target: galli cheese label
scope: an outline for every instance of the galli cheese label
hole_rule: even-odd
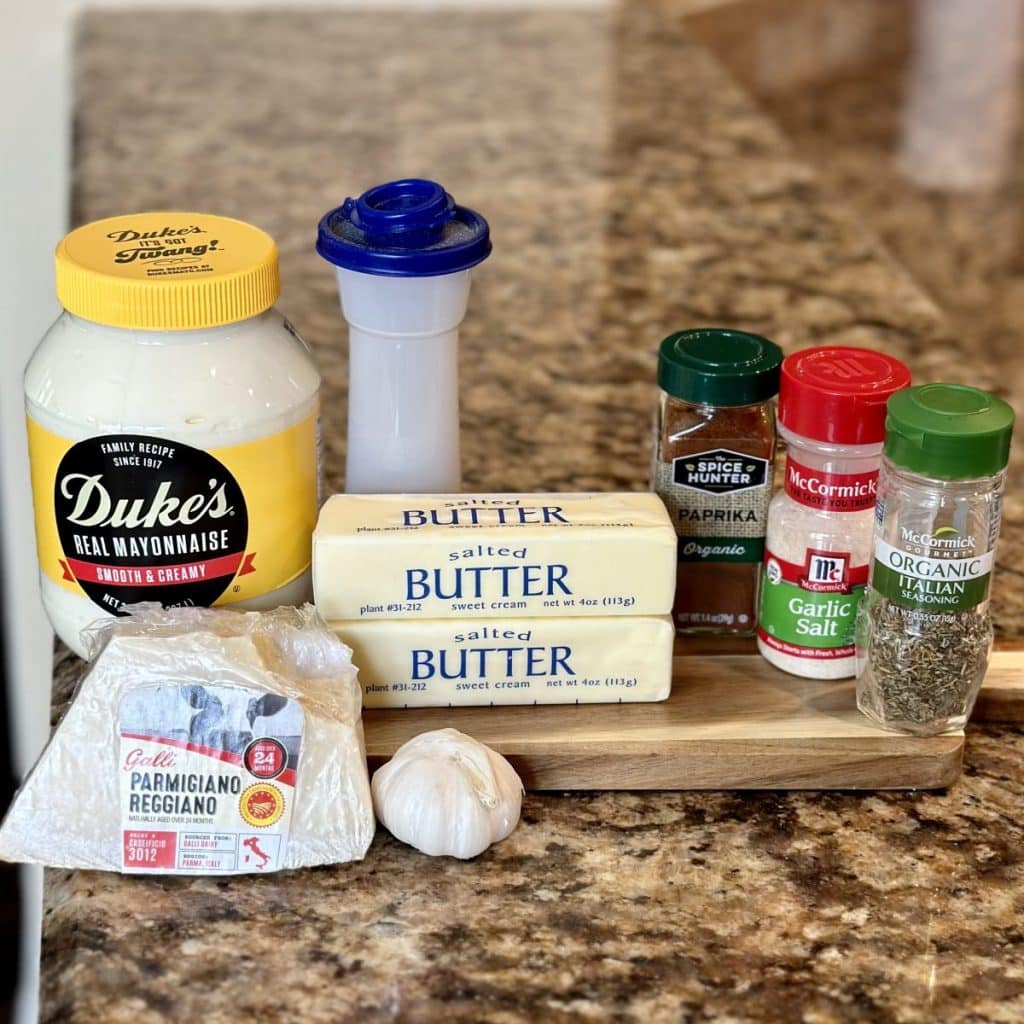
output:
[[[294,426],[252,442],[207,451],[175,440],[138,433],[103,434],[75,442],[48,431],[29,417],[28,426],[39,560],[43,573],[67,590],[85,595],[105,611],[117,614],[124,605],[142,601],[201,606],[244,600],[282,587],[308,569],[317,510],[316,413]]]
[[[147,685],[127,692],[120,702],[118,721],[119,733],[122,871],[193,874],[270,872],[282,867],[294,803],[304,720],[301,706],[288,698],[241,685]]]

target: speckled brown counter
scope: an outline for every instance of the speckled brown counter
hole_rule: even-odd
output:
[[[433,175],[491,219],[496,251],[478,274],[463,335],[462,386],[466,483],[471,489],[643,488],[657,341],[672,328],[711,321],[766,332],[788,348],[824,340],[882,346],[931,376],[963,359],[937,308],[832,196],[665,8],[630,4],[625,10],[552,12],[93,14],[84,22],[79,51],[75,214],[79,221],[141,207],[200,207],[256,221],[281,242],[287,309],[327,373],[324,428],[329,486],[341,486],[346,365],[333,279],[311,248],[317,216],[346,195],[399,174]],[[363,864],[256,879],[143,879],[85,873],[47,874],[42,1018],[49,1022],[220,1022],[533,1021],[1014,1021],[1024,1016],[1021,733],[989,726],[971,731],[966,775],[949,794],[808,795],[617,794],[529,797],[515,835],[471,864],[424,860],[381,833]],[[1003,586],[998,612],[1004,633],[1019,630],[1024,593]],[[59,697],[78,668],[69,658],[58,666]]]

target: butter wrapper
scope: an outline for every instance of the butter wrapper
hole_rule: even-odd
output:
[[[331,621],[420,618],[568,617],[662,615],[671,611],[675,589],[677,537],[664,505],[654,493],[555,493],[476,495],[335,495],[322,508],[313,541],[313,573],[316,604],[321,615]]]
[[[671,690],[675,630],[670,616],[612,618],[510,618],[462,621],[448,620],[336,622],[329,625],[352,651],[367,708],[439,707],[653,702],[667,699]]]

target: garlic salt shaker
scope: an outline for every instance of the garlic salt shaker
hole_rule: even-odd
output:
[[[380,184],[323,216],[318,228],[317,252],[335,267],[343,314],[349,325],[349,373],[346,490],[350,493],[449,493],[461,490],[458,383],[458,332],[468,304],[471,270],[491,252],[488,223],[475,211],[458,205],[439,184],[419,178]]]
[[[910,385],[910,372],[903,363],[885,354],[859,348],[826,346],[793,353],[783,361],[779,405],[779,431],[787,445],[784,487],[770,504],[757,644],[763,657],[781,670],[806,678],[838,679],[855,675],[854,625],[857,609],[867,581],[878,473],[885,430],[885,409],[888,396]]]

